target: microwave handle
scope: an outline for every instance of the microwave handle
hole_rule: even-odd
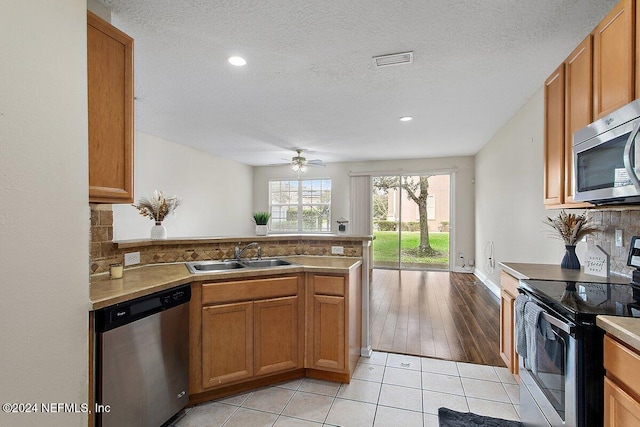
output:
[[[640,130],[640,120],[634,126],[632,131],[626,143],[624,150],[624,157],[623,157],[625,168],[628,174],[636,189],[640,192],[640,182],[638,174],[638,170],[636,168],[639,159],[634,158],[634,164],[631,163],[631,154],[633,149],[636,142],[635,140]]]

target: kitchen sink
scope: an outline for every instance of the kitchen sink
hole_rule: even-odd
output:
[[[286,266],[294,265],[291,262],[276,258],[271,259],[245,260],[238,261],[236,260],[214,261],[197,261],[187,262],[186,265],[190,273],[195,274],[199,274],[219,272],[248,268],[264,268]]]
[[[226,271],[245,268],[244,265],[236,261],[195,261],[193,262],[187,262],[186,264],[188,269],[192,274],[213,272],[220,271]]]
[[[252,260],[242,261],[240,262],[248,267],[257,268],[271,267],[282,266],[287,266],[292,265],[292,263],[281,259],[270,259]]]

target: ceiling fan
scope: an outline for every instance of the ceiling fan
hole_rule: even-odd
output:
[[[302,156],[302,149],[296,149],[296,156],[292,157],[291,162],[291,166],[292,170],[300,175],[306,171],[307,166],[320,167],[324,167],[326,166],[323,161],[318,159],[308,160]]]

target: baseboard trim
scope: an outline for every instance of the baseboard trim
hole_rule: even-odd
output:
[[[500,298],[501,286],[496,284],[487,276],[480,270],[476,268],[473,272],[474,275],[493,293],[496,297]]]

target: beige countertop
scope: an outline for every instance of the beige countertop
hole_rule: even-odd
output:
[[[624,343],[637,350],[640,351],[640,318],[609,316],[599,315],[596,319],[597,326]]]
[[[187,269],[184,263],[171,263],[148,265],[125,270],[124,274],[122,279],[109,280],[109,275],[104,273],[91,276],[90,285],[90,295],[91,309],[95,310],[191,282],[198,281],[266,276],[268,275],[307,272],[345,274],[362,264],[361,258],[317,256],[290,256],[292,257],[281,257],[296,264],[290,266],[255,269],[248,269],[200,274],[191,274]]]
[[[611,275],[608,277],[603,277],[587,274],[582,270],[562,269],[559,265],[549,264],[519,263],[505,262],[499,262],[504,271],[520,280],[529,279],[546,280],[569,281],[593,283],[601,282],[626,284],[630,283],[631,279],[627,277],[615,275]]]

